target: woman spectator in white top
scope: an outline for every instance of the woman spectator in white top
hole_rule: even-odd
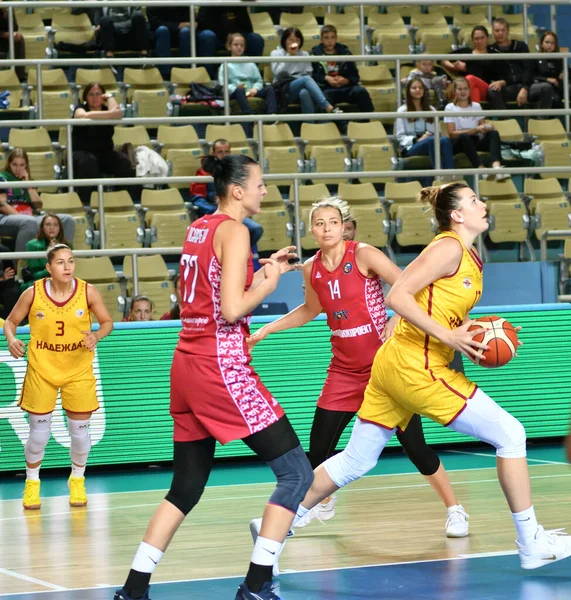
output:
[[[400,152],[403,157],[429,155],[433,166],[435,165],[434,154],[434,123],[432,119],[419,118],[415,119],[399,117],[395,122],[395,136],[398,140]],[[420,78],[413,78],[408,83],[406,89],[406,102],[398,108],[397,112],[436,111],[434,107],[430,106],[428,91]],[[447,137],[440,137],[441,163],[443,169],[453,169],[453,155],[451,139]]]
[[[492,165],[494,169],[501,169],[501,151],[500,146],[501,142],[499,134],[492,124],[486,123],[484,116],[463,116],[462,113],[468,111],[481,111],[481,104],[472,101],[470,94],[470,87],[466,78],[460,77],[453,81],[455,99],[445,107],[445,111],[455,114],[444,118],[449,135],[453,142],[453,150],[455,154],[464,152],[474,168],[484,168],[477,150],[489,152]],[[510,176],[501,172],[494,177],[498,180],[506,179]]]
[[[274,85],[279,85],[281,80],[285,85],[290,102],[299,102],[303,113],[316,113],[316,107],[328,113],[343,113],[341,109],[334,107],[325,97],[321,89],[312,76],[313,71],[312,63],[302,59],[298,62],[271,62],[271,69],[274,76]],[[290,27],[283,31],[279,47],[271,52],[270,56],[276,59],[287,56],[309,57],[309,52],[301,50],[304,42],[303,35],[299,29]]]

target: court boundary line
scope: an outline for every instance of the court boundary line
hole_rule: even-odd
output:
[[[369,491],[404,489],[410,489],[426,487],[430,487],[430,483],[422,482],[417,484],[412,484],[388,486],[382,486],[355,488],[343,489],[340,493],[355,493]],[[157,507],[157,502],[119,506],[109,506],[94,508],[86,508],[82,510],[86,513],[109,512],[136,508],[153,507]],[[65,515],[69,515],[70,511],[54,512],[31,514],[23,514],[12,517],[0,518],[0,522],[12,521],[25,519],[27,520],[45,517],[55,517]],[[226,496],[218,498],[209,498],[208,502],[218,502],[242,500],[263,499],[267,498],[267,493],[258,495]],[[499,483],[497,477],[490,479],[479,479],[475,480],[451,482],[454,485],[467,485],[491,483]],[[560,478],[571,477],[571,472],[566,473],[545,475],[530,475],[531,480],[537,479]],[[49,497],[57,499],[67,499],[67,495],[63,496]],[[152,492],[163,492],[167,490],[148,490]],[[1,501],[3,502],[13,502],[17,499]],[[532,465],[538,467],[549,465]],[[256,485],[273,485],[270,483]],[[481,470],[486,470],[489,468],[484,468]],[[378,477],[374,475],[372,477]]]
[[[447,557],[436,559],[431,559],[393,562],[389,563],[381,563],[361,565],[355,565],[340,567],[328,567],[328,568],[291,571],[282,574],[285,576],[296,574],[315,573],[321,573],[335,571],[344,571],[348,570],[390,567],[405,565],[427,564],[439,562],[445,562],[463,560],[481,559],[486,557],[479,553],[474,555],[465,554],[454,557]],[[152,585],[169,585],[173,584],[218,581],[224,581],[234,579],[242,579],[244,575],[231,575],[233,576],[215,577],[161,581],[155,581]],[[66,588],[57,591],[67,591],[71,592],[91,590],[115,589],[123,584],[115,584],[108,586],[102,586],[100,585],[82,588]],[[44,594],[53,592],[55,590],[42,590],[40,591],[11,593],[7,594],[0,593],[0,597],[9,598],[16,598],[20,595]],[[517,550],[497,551],[493,556],[512,556],[517,553]]]
[[[496,455],[477,452],[470,452],[458,450],[448,450],[448,452],[465,455],[477,456],[489,458],[496,459]],[[542,463],[539,465],[532,465],[535,466],[541,466],[541,464],[550,465],[566,465],[570,464],[565,462],[559,461],[551,461],[526,457],[528,462],[533,462]]]
[[[68,588],[29,576],[4,568],[0,568],[0,574],[2,574],[22,580],[49,588],[51,588],[45,592],[62,591],[73,591]],[[18,592],[18,594],[23,593],[27,593],[25,592]],[[39,593],[37,592],[31,592],[34,593]]]

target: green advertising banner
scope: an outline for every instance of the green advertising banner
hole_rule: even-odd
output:
[[[101,409],[93,415],[91,424],[92,448],[89,465],[148,463],[172,460],[172,421],[169,414],[169,372],[180,326],[177,322],[117,323],[115,331],[98,346],[94,363]],[[523,422],[529,438],[562,436],[567,432],[569,423],[571,368],[571,310],[568,305],[541,305],[530,307],[488,307],[474,313],[498,314],[523,327],[520,338],[524,343],[517,358],[501,369],[487,369],[465,361],[466,374],[505,408]],[[272,335],[254,349],[254,365],[266,385],[283,406],[306,449],[316,401],[323,383],[330,358],[329,330],[324,318],[319,318],[302,328]],[[25,359],[11,359],[3,335],[0,339],[0,471],[24,470],[23,448],[28,432],[26,414],[16,406],[26,368]],[[64,414],[58,402],[53,421],[52,435],[43,464],[44,468],[69,465],[69,439]],[[425,431],[428,444],[450,444],[468,441],[467,437],[425,420]],[[252,454],[241,441],[217,447],[217,457],[232,457]],[[350,434],[349,427],[340,441],[341,448],[345,445]],[[26,342],[29,338],[24,328],[19,336]],[[261,323],[253,323],[252,330],[257,329]],[[395,437],[390,445],[399,445]]]

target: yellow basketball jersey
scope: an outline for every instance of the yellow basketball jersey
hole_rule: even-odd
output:
[[[34,283],[34,296],[29,314],[30,340],[28,347],[28,364],[39,372],[42,377],[54,385],[61,386],[83,374],[92,368],[94,353],[86,349],[81,343],[86,334],[82,332],[91,330],[91,317],[88,303],[86,282],[76,278],[74,294],[65,302],[56,302],[48,295],[47,288],[48,277]]]
[[[426,313],[442,325],[450,329],[454,329],[460,326],[469,312],[481,298],[483,286],[482,262],[475,250],[466,248],[460,237],[450,230],[435,237],[431,243],[446,237],[451,237],[459,241],[463,250],[461,262],[457,270],[453,275],[437,280],[416,295],[417,302]],[[429,368],[439,365],[448,365],[453,357],[453,350],[435,338],[429,336],[424,332],[404,319],[400,319],[394,334],[400,344],[406,344],[422,351],[425,357],[425,368]]]

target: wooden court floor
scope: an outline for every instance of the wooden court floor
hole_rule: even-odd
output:
[[[439,453],[448,469],[457,496],[470,515],[471,532],[469,538],[452,540],[444,537],[445,509],[423,478],[414,472],[406,459],[388,457],[380,461],[374,475],[368,476],[340,491],[335,518],[324,524],[316,522],[298,531],[287,543],[280,561],[282,572],[316,571],[329,569],[513,553],[514,566],[518,565],[514,542],[515,532],[509,512],[496,478],[492,452],[478,451]],[[69,508],[67,496],[43,496],[41,511],[23,512],[19,498],[4,494],[0,504],[0,596],[118,585],[123,582],[149,519],[166,490],[152,489],[152,476],[146,476],[148,485],[109,493],[89,493],[89,505],[85,508]],[[260,515],[273,487],[272,483],[247,483],[224,485],[223,480],[207,488],[202,501],[183,524],[153,577],[154,582],[243,576],[249,562],[252,546],[248,528],[249,519]],[[529,453],[535,507],[539,520],[546,529],[571,526],[571,468],[564,461],[559,447],[550,452]],[[224,479],[234,482],[240,479],[240,466],[235,466],[235,476]],[[60,493],[64,493],[66,479],[62,476]]]

